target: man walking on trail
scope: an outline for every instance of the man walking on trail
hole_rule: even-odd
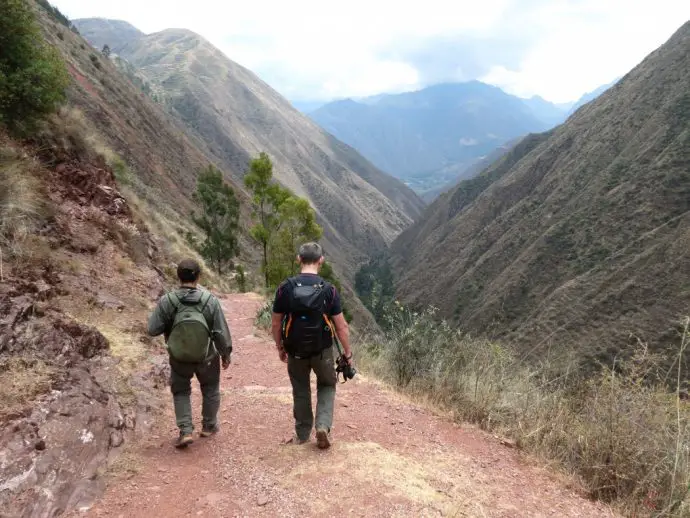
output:
[[[337,377],[335,368],[334,333],[339,339],[344,351],[344,358],[351,366],[352,356],[349,340],[349,328],[342,311],[340,297],[334,286],[317,275],[324,260],[322,249],[318,243],[306,243],[300,247],[298,257],[301,273],[283,282],[277,289],[273,306],[272,333],[281,361],[286,362],[293,391],[293,411],[295,422],[295,435],[288,443],[303,444],[309,441],[315,423],[317,446],[322,449],[330,448],[330,431],[332,426]],[[310,376],[312,369],[316,375],[317,385],[316,423],[312,411]]]
[[[191,402],[191,380],[196,374],[202,394],[202,426],[201,437],[208,437],[219,431],[217,416],[220,404],[220,368],[227,369],[231,361],[232,344],[230,332],[219,300],[208,291],[198,286],[201,270],[197,261],[186,259],[179,263],[177,270],[180,287],[160,299],[148,322],[148,333],[152,336],[164,335],[171,368],[171,377],[170,381],[179,436],[175,444],[176,448],[185,448],[193,442],[193,430]]]

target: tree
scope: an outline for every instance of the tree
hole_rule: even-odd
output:
[[[109,59],[111,54],[111,50],[109,46],[110,45],[105,44],[103,47],[101,52],[103,56],[107,59]]]
[[[256,223],[250,230],[252,237],[262,245],[263,253],[262,269],[266,287],[275,286],[287,276],[295,273],[297,249],[302,242],[316,240],[321,237],[323,230],[316,222],[316,215],[308,201],[295,195],[288,189],[282,187],[273,181],[273,166],[267,154],[262,152],[258,158],[251,160],[250,169],[244,179],[245,185],[251,190]]]
[[[316,241],[323,235],[323,230],[316,222],[315,213],[307,200],[296,196],[286,190],[288,194],[275,209],[277,216],[277,225],[270,242],[268,267],[269,271],[269,285],[278,285],[285,277],[296,274],[296,255],[299,247],[304,241]]]
[[[206,238],[199,250],[202,256],[209,261],[218,274],[222,275],[224,266],[232,264],[232,259],[238,254],[238,241],[237,236],[239,212],[239,204],[233,189],[223,180],[222,173],[211,164],[205,169],[201,171],[197,183],[197,190],[194,195],[194,199],[201,205],[201,214],[192,216],[195,223],[204,231]]]
[[[254,209],[254,217],[259,221],[250,229],[250,233],[255,240],[261,244],[263,253],[262,260],[262,269],[266,287],[270,287],[269,278],[269,244],[278,226],[279,222],[276,209],[291,193],[272,182],[273,170],[272,162],[266,153],[261,152],[258,158],[251,160],[249,171],[244,178],[245,185],[251,190]]]
[[[0,79],[0,123],[4,124],[14,133],[23,134],[34,130],[39,121],[55,111],[65,100],[65,90],[69,83],[69,76],[57,50],[47,45],[44,41],[30,4],[24,0],[0,0]]]

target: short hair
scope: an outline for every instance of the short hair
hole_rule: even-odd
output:
[[[303,264],[310,265],[318,263],[323,256],[323,251],[321,245],[315,242],[310,242],[304,244],[300,246],[298,254],[300,259]]]
[[[177,269],[177,273],[178,279],[182,282],[193,282],[197,281],[200,275],[201,271],[200,266],[198,262],[192,259],[184,259],[178,264]]]

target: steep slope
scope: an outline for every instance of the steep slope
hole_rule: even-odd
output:
[[[594,90],[583,95],[576,101],[572,105],[567,112],[567,116],[571,115],[581,107],[589,102],[594,100],[614,85],[621,79],[619,77],[610,83],[600,86]]]
[[[346,274],[351,275],[355,267],[370,253],[381,251],[420,214],[423,202],[406,186],[378,170],[349,147],[339,142],[294,108],[276,92],[249,71],[233,62],[199,35],[185,30],[173,29],[150,35],[129,44],[120,53],[166,92],[166,104],[184,123],[187,129],[197,137],[197,144],[219,160],[238,182],[246,171],[249,159],[262,151],[267,152],[274,162],[275,173],[280,182],[311,201],[324,228],[329,254],[335,257]]]
[[[637,336],[661,351],[677,342],[677,320],[690,309],[690,23],[686,23],[669,41],[595,101],[581,108],[564,124],[546,134],[525,139],[493,167],[438,199],[417,224],[399,237],[393,245],[394,260],[399,276],[398,295],[413,305],[435,304],[443,313],[471,332],[511,339],[528,354],[540,354],[552,347],[560,351],[577,349],[583,361],[609,358]]]
[[[530,132],[546,130],[549,125],[538,119],[521,99],[507,94],[495,87],[476,81],[465,83],[435,85],[416,92],[380,96],[366,102],[347,100],[330,103],[309,115],[333,135],[354,147],[381,169],[403,179],[428,175],[448,165],[463,163],[469,166],[473,161],[507,141]]]
[[[145,34],[127,22],[120,20],[113,20],[101,18],[87,18],[74,20],[73,23],[77,28],[83,37],[96,48],[101,49],[104,45],[108,45],[113,52],[119,53],[124,46],[129,43],[145,36]]]

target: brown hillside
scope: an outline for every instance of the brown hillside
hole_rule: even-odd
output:
[[[99,50],[108,45],[113,52],[118,53],[126,45],[132,41],[144,36],[144,33],[125,21],[99,18],[82,19],[75,23],[81,35],[92,45]]]
[[[121,54],[164,90],[168,106],[197,138],[197,144],[217,158],[238,182],[244,176],[249,158],[265,150],[275,163],[276,178],[299,195],[309,198],[318,213],[320,222],[324,227],[329,252],[349,277],[367,254],[381,251],[420,214],[423,203],[414,193],[400,182],[379,171],[352,149],[336,140],[291,106],[288,102],[251,72],[233,62],[203,38],[187,30],[171,29],[134,41],[121,50]]]
[[[584,360],[606,359],[637,337],[663,350],[678,343],[678,319],[690,311],[690,38],[690,23],[686,23],[673,37],[601,97],[577,111],[566,123],[547,134],[528,137],[474,181],[464,182],[435,202],[415,226],[400,236],[393,246],[393,255],[399,276],[397,291],[404,300],[415,305],[433,304],[468,331],[512,339],[527,354],[541,354],[548,349],[578,351]]]

